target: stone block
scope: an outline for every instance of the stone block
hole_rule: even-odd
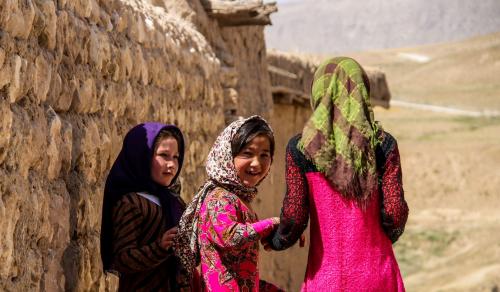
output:
[[[35,8],[32,0],[26,0],[21,2],[17,1],[9,0],[5,0],[2,9],[2,17],[0,17],[3,21],[1,25],[6,32],[10,34],[10,36],[26,40],[29,36],[32,29],[33,22],[35,17]]]
[[[52,50],[55,48],[56,44],[57,19],[55,3],[51,1],[39,1],[36,6],[39,8],[45,19],[45,25],[42,30],[41,35],[38,37],[43,39],[47,49]]]
[[[72,4],[73,5],[74,13],[78,16],[82,18],[88,18],[91,16],[92,8],[92,1],[86,0],[74,0],[69,2],[67,2]]]
[[[14,252],[15,244],[14,239],[15,229],[20,216],[20,209],[18,205],[21,197],[17,195],[15,183],[10,175],[0,168],[0,175],[2,182],[0,185],[0,218],[2,218],[2,224],[0,224],[0,244],[0,261],[3,265],[0,265],[0,279],[4,279],[12,276],[13,272],[15,273],[14,262],[15,264]]]
[[[65,276],[65,272],[61,264],[63,257],[65,251],[70,242],[70,233],[69,229],[70,215],[70,198],[65,184],[62,180],[53,181],[53,186],[48,191],[50,196],[48,201],[49,205],[48,220],[53,231],[51,240],[45,256],[44,271],[45,278],[43,290],[48,291],[64,291],[66,279]]]
[[[79,153],[74,153],[77,155],[75,164],[77,168],[82,175],[82,177],[86,182],[91,184],[96,182],[98,178],[97,173],[99,173],[98,166],[98,150],[101,144],[101,138],[99,134],[99,130],[96,122],[92,119],[88,119],[85,124],[85,128],[81,129],[81,140],[79,143]]]
[[[62,124],[61,120],[55,111],[50,107],[47,110],[46,114],[48,121],[48,147],[46,153],[48,160],[47,178],[50,180],[56,179],[59,175],[61,167],[61,157],[59,149],[60,149],[62,141],[61,138],[61,132]]]
[[[222,91],[224,92],[223,97],[224,95],[224,100],[225,108],[232,108],[236,109],[238,104],[238,92],[233,88],[226,88]]]
[[[64,10],[66,8],[66,4],[67,0],[57,0],[57,5],[59,10]]]
[[[8,102],[4,101],[0,101],[0,166],[7,155],[9,148],[10,140],[12,133],[12,129],[13,115]]]
[[[111,112],[114,118],[122,117],[127,109],[133,110],[131,105],[133,98],[133,88],[129,81],[125,84],[112,83],[107,85],[107,89],[103,96],[104,104],[105,109]],[[120,99],[115,97],[120,96]]]
[[[72,159],[73,137],[73,129],[71,123],[63,120],[62,122],[61,137],[61,142],[59,150],[61,161],[61,175],[67,175],[72,167]]]
[[[11,82],[11,75],[12,77],[11,71],[11,67],[9,61],[6,57],[6,53],[4,49],[0,47],[0,89],[1,89],[5,86]]]
[[[133,81],[137,81],[142,83],[143,85],[147,85],[148,83],[149,78],[148,73],[147,63],[145,59],[145,54],[143,53],[143,49],[139,46],[135,46],[132,50],[133,65],[132,69],[132,73],[131,77]]]
[[[76,90],[77,84],[76,80],[65,80],[63,83],[63,80],[57,71],[53,72],[49,91],[47,101],[52,106],[54,110],[59,112],[66,111],[70,108],[72,101],[74,93]]]
[[[139,13],[135,13],[135,15],[127,15],[131,18],[129,18],[130,22],[127,28],[127,34],[129,38],[133,41],[138,43],[141,44],[145,42],[147,36],[146,34],[146,30],[143,16]]]
[[[34,85],[35,96],[37,97],[37,102],[45,102],[48,92],[50,88],[52,70],[51,65],[46,59],[42,53],[36,57],[35,62]]]
[[[11,104],[12,116],[11,137],[10,135],[9,151],[4,161],[6,169],[17,173],[24,179],[28,178],[30,170],[41,171],[46,167],[47,159],[45,153],[47,146],[46,136],[47,132],[47,123],[43,109],[36,107],[26,109],[16,104]]]
[[[11,57],[10,62],[10,69],[11,77],[8,95],[9,95],[9,99],[11,103],[15,103],[20,99],[22,92],[24,83],[22,83],[26,74],[27,68],[27,61],[16,54]]]
[[[89,42],[89,57],[92,67],[93,65],[98,72],[108,69],[104,65],[110,62],[111,57],[111,53],[110,42],[107,33],[102,33],[98,28],[94,26],[90,31]]]
[[[97,99],[95,82],[93,78],[88,78],[84,81],[77,81],[76,95],[74,93],[73,101],[71,107],[74,110],[78,113],[94,113],[100,110],[100,105]]]
[[[6,53],[4,49],[2,48],[0,48],[0,67],[1,69],[4,64]]]
[[[124,11],[120,14],[116,11],[114,11],[111,16],[111,22],[117,32],[120,33],[124,32],[128,27],[129,25],[129,15],[132,12]]]
[[[133,67],[132,54],[130,48],[126,46],[120,49],[120,59],[121,63],[120,70],[121,80],[125,80],[129,78],[132,74]]]

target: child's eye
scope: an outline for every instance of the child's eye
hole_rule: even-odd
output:
[[[244,150],[243,155],[247,156],[251,156],[254,154],[250,151],[245,151]]]
[[[159,154],[159,156],[166,160],[170,159],[172,156],[170,154],[166,153],[163,153]]]

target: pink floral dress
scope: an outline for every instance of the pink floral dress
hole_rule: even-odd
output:
[[[174,250],[187,274],[192,275],[194,288],[198,286],[196,268],[200,263],[202,273],[201,286],[204,291],[283,291],[273,285],[259,279],[258,266],[259,240],[268,236],[275,226],[272,218],[259,221],[255,212],[251,209],[250,204],[257,194],[257,188],[243,185],[237,174],[234,164],[232,153],[231,142],[241,126],[253,119],[265,120],[258,116],[253,116],[248,118],[232,122],[217,138],[207,158],[206,169],[209,178],[188,205],[180,220],[178,234],[174,240]]]
[[[202,288],[206,291],[259,291],[259,275],[257,267],[259,251],[259,240],[269,234],[273,229],[273,220],[269,219],[258,221],[257,214],[240,200],[238,196],[219,187],[208,193],[200,210],[198,225],[199,234],[198,238],[201,260],[201,270],[203,277]]]

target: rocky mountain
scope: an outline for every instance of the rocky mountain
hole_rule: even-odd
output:
[[[362,1],[340,0],[282,0],[277,2],[279,11],[271,16],[273,25],[266,28],[267,47],[285,51],[316,53],[331,53],[348,52],[400,47],[460,40],[468,37],[500,31],[500,0],[494,0],[376,0]]]

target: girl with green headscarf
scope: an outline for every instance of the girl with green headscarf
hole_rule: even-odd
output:
[[[369,98],[369,81],[364,69],[354,60],[345,56],[324,61],[315,72],[312,86],[311,103],[313,112],[300,134],[290,139],[286,153],[286,176],[287,190],[284,200],[279,226],[269,243],[271,248],[279,250],[288,248],[296,242],[306,227],[310,216],[311,222],[308,264],[302,291],[322,291],[326,286],[332,291],[404,291],[403,281],[391,245],[402,234],[408,215],[408,208],[404,198],[400,160],[396,140],[375,122]]]

